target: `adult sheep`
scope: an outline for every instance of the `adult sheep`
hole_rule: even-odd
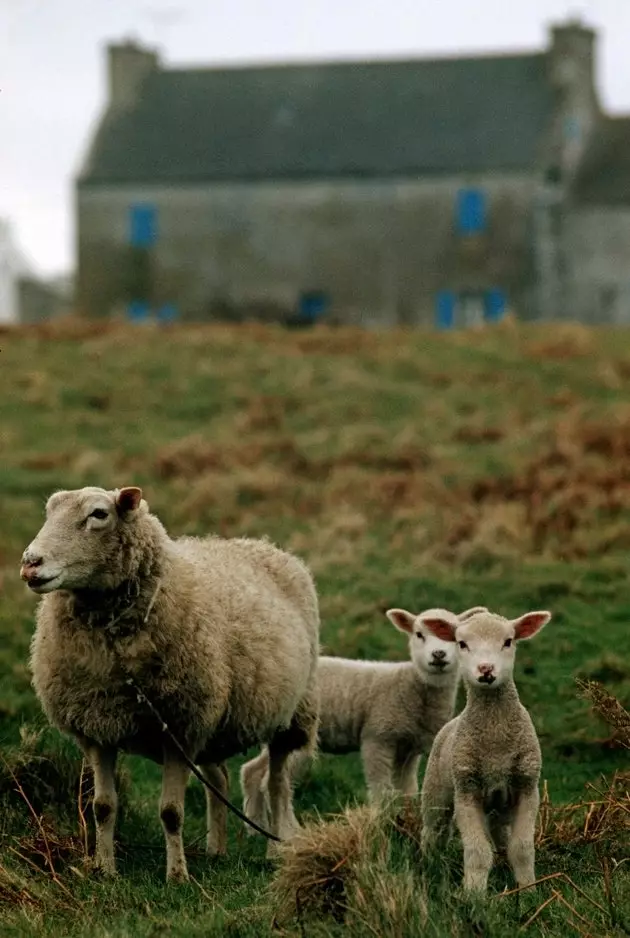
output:
[[[54,493],[47,502],[45,523],[22,557],[21,575],[33,592],[42,595],[31,650],[31,665],[36,693],[51,723],[77,740],[94,771],[94,812],[97,834],[95,863],[105,873],[115,873],[113,840],[117,803],[114,775],[118,750],[141,755],[163,765],[160,815],[165,835],[167,880],[188,879],[182,834],[188,766],[127,680],[129,674],[160,713],[187,755],[225,795],[229,787],[225,760],[255,744],[268,743],[271,757],[269,786],[272,834],[288,840],[297,830],[286,758],[294,751],[314,747],[317,730],[316,670],[319,638],[318,602],[311,574],[300,560],[264,540],[184,537],[172,539],[135,486],[112,491],[91,487]],[[208,852],[226,852],[226,808],[208,792]]]

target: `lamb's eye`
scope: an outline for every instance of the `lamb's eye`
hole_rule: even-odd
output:
[[[89,516],[100,520],[104,520],[108,517],[108,513],[105,509],[98,508],[91,512]]]
[[[465,650],[468,648],[468,647],[465,641],[459,641],[458,644],[460,649]]]
[[[419,631],[415,633],[417,638],[424,641],[425,639],[425,637],[422,632]]]
[[[503,646],[505,648],[510,648],[512,644],[513,639],[511,638],[509,638],[505,640]]]

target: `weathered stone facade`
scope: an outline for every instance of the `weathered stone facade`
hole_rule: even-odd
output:
[[[210,318],[219,311],[263,304],[294,312],[307,292],[324,295],[331,317],[372,326],[431,324],[443,303],[450,301],[453,324],[482,317],[487,296],[499,294],[523,319],[574,316],[593,320],[630,318],[630,290],[624,278],[630,247],[630,217],[623,208],[581,206],[575,182],[602,121],[594,81],[594,33],[577,22],[552,28],[549,49],[528,55],[406,63],[372,63],[180,72],[163,71],[156,54],[129,44],[109,47],[110,99],[77,184],[78,306],[87,315],[108,316],[138,298],[158,307],[168,304],[188,318]],[[144,245],[130,241],[130,214],[136,205],[151,207],[153,232]],[[208,124],[199,125],[205,107]],[[338,86],[340,101],[330,94]]]

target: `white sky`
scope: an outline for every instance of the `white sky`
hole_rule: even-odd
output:
[[[104,43],[130,36],[159,47],[167,65],[260,61],[452,54],[525,49],[545,46],[548,23],[578,13],[599,30],[598,84],[604,107],[612,112],[630,112],[630,60],[627,41],[630,34],[630,0],[418,0],[0,0],[0,216],[10,220],[19,244],[40,273],[52,274],[71,269],[73,262],[73,179],[105,99]]]

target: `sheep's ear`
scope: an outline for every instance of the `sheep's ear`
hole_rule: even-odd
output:
[[[442,640],[448,642],[455,642],[455,635],[458,622],[442,616],[430,615],[420,617],[421,622],[433,635]]]
[[[394,608],[387,611],[386,615],[396,628],[411,635],[414,631],[416,616],[406,610]]]
[[[117,511],[122,514],[137,510],[142,500],[142,489],[138,487],[124,487],[117,491],[115,500]]]
[[[546,625],[553,615],[547,611],[533,611],[525,614],[511,622],[515,630],[515,638],[517,641],[531,638]]]
[[[458,618],[460,622],[465,620],[479,613],[488,613],[488,608],[484,606],[476,606],[470,608],[459,614]]]

